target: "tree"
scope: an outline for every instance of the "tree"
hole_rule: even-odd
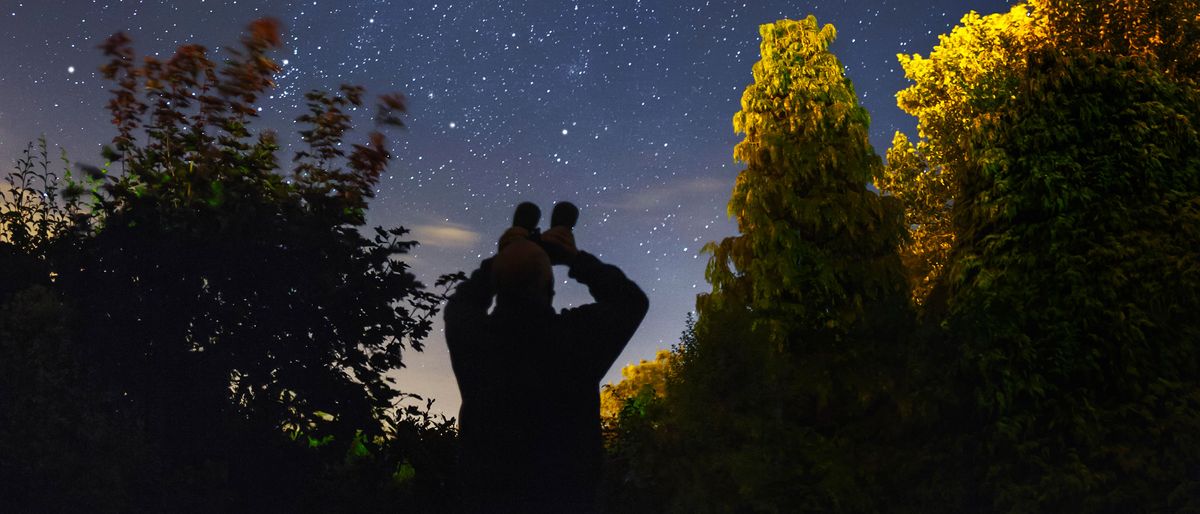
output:
[[[957,176],[971,165],[970,137],[984,121],[995,115],[993,105],[1011,95],[1016,83],[1013,76],[1025,67],[1024,55],[1043,40],[1046,29],[1024,4],[1011,7],[1008,12],[985,16],[972,12],[963,17],[960,25],[947,35],[940,36],[939,43],[927,57],[899,55],[900,64],[913,84],[897,94],[898,104],[902,110],[918,118],[919,141],[914,145],[907,136],[897,133],[889,150],[886,169],[876,186],[885,193],[903,202],[909,235],[903,253],[915,301],[922,305],[937,288],[955,237],[950,214],[955,198]]]
[[[1195,310],[1196,216],[1196,86],[1191,46],[1200,20],[1193,2],[1035,1],[992,16],[969,15],[925,58],[900,56],[912,86],[898,94],[899,106],[918,117],[921,139],[915,146],[898,135],[882,188],[905,201],[916,248],[936,247],[937,241],[952,240],[949,252],[930,254],[909,272],[931,284],[923,326],[931,367],[944,369],[921,386],[938,399],[941,421],[929,453],[951,470],[941,487],[961,491],[958,510],[1023,511],[1064,509],[1098,512],[1186,509],[1198,486],[1189,473],[1199,461],[1196,440],[1165,435],[1194,432],[1197,408],[1194,385],[1196,324],[1178,313]],[[946,207],[921,223],[931,206]]]
[[[404,397],[384,375],[401,367],[404,348],[420,349],[442,295],[426,289],[396,256],[413,247],[403,228],[377,229],[371,239],[361,233],[368,200],[390,157],[382,132],[370,132],[367,143],[343,151],[341,143],[353,124],[349,112],[364,106],[362,88],[344,85],[337,93],[314,92],[307,95],[309,112],[299,117],[303,147],[290,174],[279,169],[275,134],[254,130],[255,102],[272,87],[277,66],[268,54],[280,43],[278,23],[259,19],[220,67],[197,45],[184,45],[169,60],[136,59],[128,38],[118,33],[101,45],[109,61],[100,71],[114,83],[109,107],[117,132],[103,168],[85,167],[98,184],[74,183],[63,190],[80,206],[59,229],[19,232],[56,213],[56,179],[33,184],[42,199],[33,210],[8,202],[0,212],[24,212],[16,223],[2,218],[12,237],[0,242],[1,256],[15,255],[38,265],[39,286],[50,290],[49,299],[27,293],[12,296],[17,303],[32,298],[59,310],[14,309],[11,315],[42,319],[56,312],[64,318],[41,335],[21,335],[64,362],[87,362],[87,373],[43,387],[30,380],[27,392],[60,395],[68,404],[83,396],[132,441],[142,441],[147,454],[143,460],[117,461],[113,484],[127,484],[128,490],[83,491],[83,500],[64,500],[62,506],[93,503],[87,496],[116,510],[174,511],[252,509],[306,509],[352,484],[371,495],[355,500],[358,509],[381,509],[380,494],[392,500],[425,496],[427,503],[408,503],[409,507],[435,509],[439,498],[449,498],[452,423],[398,408]],[[381,125],[398,125],[405,106],[401,95],[382,96],[376,118]],[[28,349],[10,340],[0,346],[15,363],[48,374]],[[0,335],[11,333],[24,322],[5,319]],[[83,444],[78,462],[91,462],[92,445]],[[426,449],[400,446],[423,438],[432,444]],[[138,478],[122,482],[131,469]],[[18,420],[20,430],[33,421]]]
[[[770,512],[871,510],[878,507],[870,491],[878,486],[874,477],[888,452],[881,443],[898,409],[891,395],[900,381],[902,352],[899,336],[910,322],[909,294],[896,248],[903,234],[902,210],[894,199],[879,196],[866,187],[881,174],[881,163],[867,141],[869,119],[836,57],[828,49],[836,34],[832,25],[820,26],[812,16],[800,21],[784,20],[760,27],[762,59],[753,67],[754,81],[743,93],[742,110],[734,116],[734,129],[747,135],[734,149],[734,159],[746,164],[733,189],[728,211],[737,219],[740,235],[706,246],[712,256],[706,273],[714,291],[699,298],[695,345],[683,352],[677,388],[668,387],[667,397],[678,410],[681,437],[693,482],[705,485],[688,489],[677,509],[701,512],[743,509]]]
[[[61,173],[55,169],[44,137],[26,147],[0,186],[0,406],[0,456],[0,490],[8,508],[21,511],[86,509],[98,512],[117,512],[131,508],[121,497],[106,494],[123,483],[141,485],[131,463],[146,465],[145,440],[129,435],[130,426],[110,412],[105,396],[87,387],[90,377],[75,339],[71,336],[74,312],[54,289],[53,257],[72,248],[87,213],[76,197],[64,202],[61,196],[63,179],[72,177],[65,153],[60,157],[65,168]]]
[[[1200,440],[1169,434],[1200,433],[1200,369],[1195,341],[1200,341],[1200,325],[1191,314],[1200,306],[1200,144],[1196,128],[1200,92],[1192,81],[1177,82],[1145,60],[1081,50],[1043,51],[1031,55],[1020,91],[974,139],[978,165],[962,175],[954,216],[960,239],[950,264],[948,339],[960,345],[963,377],[975,392],[987,445],[985,459],[995,457],[986,482],[995,491],[997,506],[1006,511],[1061,507],[1096,512],[1181,508],[1198,484],[1189,474],[1200,462]]]
[[[616,385],[608,384],[601,390],[601,420],[607,456],[606,467],[601,496],[605,512],[648,513],[666,511],[683,488],[680,466],[689,463],[679,455],[681,424],[673,417],[676,399],[667,397],[667,389],[676,380],[682,353],[695,341],[694,318],[689,312],[680,342],[669,349],[658,350],[655,360],[628,366],[622,369],[623,380]]]
[[[627,402],[645,396],[652,398],[662,397],[665,393],[667,378],[673,356],[672,350],[662,349],[657,351],[654,360],[648,361],[643,359],[637,364],[631,364],[621,368],[622,380],[616,384],[608,384],[603,387],[601,393],[601,415],[602,419],[614,420],[624,408]]]
[[[715,290],[705,301],[720,306],[728,296],[743,300],[776,335],[785,335],[797,327],[829,329],[828,335],[847,332],[859,321],[872,297],[888,297],[897,289],[894,246],[902,234],[898,209],[890,200],[880,198],[865,187],[880,174],[880,161],[867,141],[868,117],[836,57],[827,49],[836,32],[830,24],[819,28],[812,16],[801,22],[786,20],[762,27],[762,59],[754,65],[755,83],[747,87],[742,99],[742,110],[734,116],[734,129],[747,135],[734,149],[734,159],[748,166],[738,177],[729,204],[729,214],[737,219],[740,234],[708,247],[713,256],[706,273]]]
[[[1041,49],[1083,49],[1149,61],[1173,79],[1200,80],[1200,5],[1193,0],[1150,1],[1144,0],[1033,0],[1012,7],[1008,12],[984,16],[969,12],[948,35],[943,35],[928,57],[901,54],[897,57],[912,85],[897,94],[899,108],[918,118],[919,141],[914,145],[898,134],[889,153],[886,178],[878,183],[880,189],[903,199],[913,241],[904,249],[915,297],[921,302],[934,291],[948,258],[947,245],[953,245],[955,230],[949,222],[949,211],[957,195],[956,177],[971,165],[977,151],[970,145],[975,133],[996,117],[1000,108],[1016,94],[1029,56]],[[942,206],[939,211],[930,211],[931,206]]]
[[[270,86],[277,67],[266,52],[279,43],[274,21],[253,23],[240,49],[219,71],[199,46],[184,46],[166,63],[149,58],[139,67],[127,39],[118,34],[103,46],[111,59],[102,72],[117,83],[109,106],[119,132],[108,155],[121,163],[122,173],[107,182],[100,200],[103,227],[87,247],[90,273],[85,276],[64,272],[64,282],[88,309],[87,324],[97,333],[123,334],[117,340],[93,342],[100,360],[115,371],[129,366],[154,372],[130,392],[162,415],[166,426],[179,423],[169,407],[181,403],[176,394],[195,394],[190,400],[252,413],[279,428],[325,426],[317,412],[332,414],[338,437],[349,437],[359,428],[378,435],[381,417],[398,395],[382,376],[399,365],[405,340],[419,349],[438,297],[423,290],[404,264],[391,258],[416,244],[400,240],[405,229],[379,230],[372,241],[358,233],[372,189],[389,158],[381,133],[371,133],[369,146],[355,145],[349,157],[338,147],[351,122],[345,109],[362,105],[362,89],[343,85],[339,94],[309,93],[310,113],[297,120],[312,127],[300,133],[309,148],[298,153],[292,178],[277,173],[275,135],[251,132],[255,100]],[[404,103],[392,95],[381,104],[381,121],[395,125]],[[145,144],[139,142],[137,130],[145,129]]]

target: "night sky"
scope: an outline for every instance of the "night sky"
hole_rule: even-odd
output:
[[[275,128],[286,142],[306,91],[347,82],[365,86],[369,93],[402,92],[411,99],[407,130],[391,132],[396,157],[371,204],[369,224],[410,227],[422,246],[406,259],[429,284],[438,274],[471,269],[491,253],[517,202],[529,199],[542,205],[546,218],[555,200],[573,200],[583,211],[576,231],[577,245],[624,269],[649,295],[652,305],[646,320],[606,379],[617,381],[621,366],[648,357],[676,341],[697,293],[708,291],[700,246],[736,232],[725,207],[739,167],[731,161],[732,148],[740,139],[730,124],[758,56],[758,24],[810,15],[836,26],[840,37],[834,46],[872,119],[871,141],[882,156],[897,129],[915,136],[915,120],[896,108],[894,94],[906,84],[895,54],[927,52],[967,12],[994,13],[1014,2],[998,0],[864,0],[728,2],[713,0],[580,2],[544,0],[523,2],[358,0],[0,0],[0,158],[11,164],[26,143],[44,133],[51,144],[64,146],[73,161],[99,164],[99,147],[113,136],[104,105],[108,98],[97,45],[112,32],[127,31],[139,52],[167,58],[179,44],[198,43],[213,49],[236,43],[244,25],[261,16],[277,17],[287,28],[276,94],[262,104],[260,128]],[[405,391],[438,398],[436,408],[454,416],[460,404],[440,327],[421,354],[409,353],[398,380]],[[588,301],[587,293],[560,270],[556,305],[564,307]]]

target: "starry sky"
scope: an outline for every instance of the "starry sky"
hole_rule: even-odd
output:
[[[581,208],[577,246],[621,267],[651,298],[651,311],[605,381],[619,381],[621,366],[646,358],[676,341],[697,293],[705,292],[703,244],[736,233],[725,207],[739,167],[730,158],[739,137],[730,124],[758,56],[758,24],[810,15],[836,26],[839,36],[834,46],[872,119],[871,142],[882,156],[897,129],[915,136],[915,120],[897,109],[894,94],[906,85],[896,53],[927,53],[969,10],[987,14],[1007,9],[1013,0],[829,0],[825,1],[619,0],[601,1],[319,0],[0,0],[0,158],[10,164],[27,142],[44,133],[51,144],[64,147],[73,161],[98,164],[100,146],[113,136],[104,107],[107,85],[97,71],[102,60],[97,45],[117,30],[129,33],[139,53],[168,57],[179,44],[200,43],[219,53],[222,45],[235,44],[244,25],[261,16],[277,17],[286,26],[285,47],[275,55],[283,67],[275,94],[261,103],[260,127],[294,135],[305,91],[353,82],[373,93],[403,92],[411,100],[407,129],[390,133],[396,159],[379,184],[368,223],[411,228],[422,246],[404,259],[429,283],[439,274],[470,269],[494,251],[496,238],[509,223],[513,207],[523,199],[540,203],[547,218],[554,201],[571,200]],[[408,353],[398,380],[403,390],[438,399],[434,409],[455,416],[460,403],[439,322],[423,353]],[[589,302],[587,293],[558,269],[557,307]]]

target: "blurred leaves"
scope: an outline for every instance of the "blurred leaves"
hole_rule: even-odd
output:
[[[400,259],[415,246],[402,227],[375,230],[373,239],[362,234],[368,200],[390,156],[385,135],[374,131],[348,154],[339,149],[354,123],[347,111],[364,103],[363,88],[343,85],[337,93],[311,92],[308,113],[298,119],[306,145],[289,174],[280,168],[276,135],[256,129],[257,101],[270,92],[278,68],[270,54],[282,43],[278,21],[256,20],[222,65],[212,62],[204,46],[183,45],[168,59],[138,58],[127,35],[117,34],[100,46],[108,60],[101,71],[112,83],[108,105],[117,134],[102,152],[105,167],[81,165],[81,178],[55,172],[44,141],[29,148],[1,192],[0,303],[22,334],[5,329],[0,362],[40,377],[66,373],[66,380],[13,382],[0,395],[34,397],[74,417],[36,430],[42,411],[13,412],[0,429],[43,445],[72,445],[80,455],[56,455],[46,473],[34,471],[42,457],[35,452],[5,453],[1,495],[16,510],[74,510],[84,504],[101,511],[282,510],[386,510],[402,501],[419,510],[443,508],[452,500],[454,420],[429,415],[429,408],[403,404],[415,398],[395,390],[385,374],[401,369],[404,349],[420,350],[445,293],[459,277],[445,276],[429,291]],[[401,96],[389,94],[381,100],[381,123],[396,126],[406,107]],[[69,482],[98,459],[108,459],[96,489]],[[73,432],[91,424],[101,431],[89,439]],[[102,452],[137,445],[127,458]],[[31,303],[33,290],[60,304]],[[414,470],[402,481],[391,477],[405,465]],[[28,350],[36,348],[55,356],[53,363]],[[53,501],[38,491],[62,491]]]

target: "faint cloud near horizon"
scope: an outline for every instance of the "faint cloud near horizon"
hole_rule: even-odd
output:
[[[733,185],[728,181],[709,177],[702,177],[694,179],[675,182],[631,192],[612,202],[604,202],[599,205],[602,207],[643,211],[660,207],[674,207],[678,205],[682,205],[697,195],[707,195],[721,193],[728,195]]]
[[[412,230],[413,237],[423,246],[443,248],[471,248],[481,240],[481,234],[464,227],[450,224],[442,224],[440,225],[416,225]]]

